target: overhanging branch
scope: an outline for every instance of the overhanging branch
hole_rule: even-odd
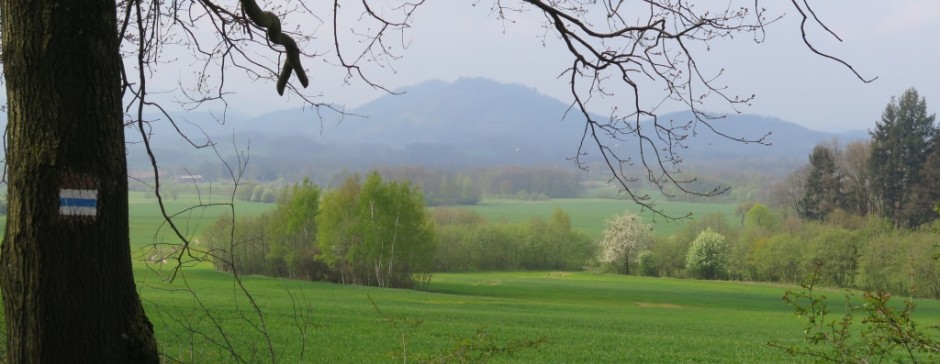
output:
[[[287,54],[287,58],[281,71],[278,77],[276,87],[279,95],[283,95],[288,80],[292,72],[295,73],[302,86],[306,88],[310,84],[300,61],[300,52],[295,40],[281,31],[281,25],[280,21],[276,15],[270,12],[262,10],[258,5],[255,0],[239,0],[242,6],[244,11],[255,25],[266,29],[266,33],[270,42],[284,47]]]

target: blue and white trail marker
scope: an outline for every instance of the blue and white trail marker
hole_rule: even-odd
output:
[[[60,214],[68,216],[96,216],[97,208],[97,200],[98,190],[72,189],[60,189]]]

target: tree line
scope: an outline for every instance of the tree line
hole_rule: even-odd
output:
[[[940,265],[936,260],[936,234],[940,227],[940,131],[934,123],[935,115],[926,113],[926,101],[910,88],[899,98],[890,101],[871,135],[872,141],[853,141],[843,146],[836,142],[818,144],[810,154],[808,165],[791,174],[774,192],[775,209],[761,203],[743,203],[737,210],[737,219],[732,220],[722,215],[707,215],[690,222],[679,232],[670,236],[655,236],[650,226],[638,216],[628,213],[609,218],[599,246],[598,268],[605,271],[650,276],[799,283],[811,272],[818,272],[818,282],[831,286],[940,298]]]
[[[524,270],[580,270],[593,262],[596,246],[594,239],[580,232],[572,230],[569,214],[557,208],[549,219],[534,217],[523,223],[489,222],[478,213],[467,209],[437,208],[432,213],[436,228],[437,250],[434,256],[434,267],[436,271]]]
[[[874,215],[864,217],[837,210],[820,221],[807,220],[775,210],[763,204],[749,204],[736,221],[720,214],[706,215],[688,223],[677,233],[667,236],[654,236],[644,231],[645,224],[638,218],[631,222],[634,226],[623,230],[635,231],[625,239],[607,241],[608,232],[600,244],[604,252],[600,256],[600,263],[608,265],[608,270],[638,275],[683,278],[718,279],[787,283],[801,283],[811,271],[819,269],[819,283],[830,286],[908,294],[920,297],[940,298],[940,264],[935,260],[937,223],[916,229],[896,228],[892,220]],[[620,249],[621,255],[612,247],[618,243],[630,247]],[[608,224],[608,230],[617,225]],[[622,267],[631,264],[629,270]]]
[[[274,210],[253,218],[222,217],[202,232],[199,242],[209,247],[216,269],[230,272],[237,268],[241,273],[386,287],[412,287],[428,280],[432,271],[447,271],[539,269],[579,270],[593,261],[596,245],[593,239],[572,229],[569,215],[557,209],[549,220],[534,218],[522,224],[501,222],[491,223],[477,213],[467,210],[442,207],[428,211],[421,189],[409,182],[382,178],[377,171],[363,178],[356,174],[347,177],[342,184],[325,191],[308,181],[278,191]]]
[[[578,197],[582,191],[578,176],[574,171],[548,167],[492,167],[473,169],[462,173],[418,166],[386,166],[375,170],[382,178],[409,183],[420,190],[427,206],[443,206],[474,205],[480,202],[484,195],[499,198],[510,198],[524,200],[546,200],[554,198],[571,198]],[[287,184],[283,179],[264,182],[254,180],[246,182],[235,191],[235,198],[239,201],[273,203],[277,198],[278,190]],[[350,170],[342,170],[321,181],[326,186],[337,187],[358,173]]]

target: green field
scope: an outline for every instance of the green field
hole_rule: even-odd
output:
[[[438,354],[482,329],[501,344],[513,340],[545,338],[541,348],[521,350],[510,357],[499,358],[496,362],[801,362],[765,345],[770,341],[788,344],[800,342],[803,324],[780,299],[787,287],[735,282],[716,282],[557,272],[496,272],[468,274],[435,274],[429,292],[372,288],[255,277],[246,278],[246,285],[263,310],[266,325],[280,362],[395,362],[389,353],[401,351],[403,336],[409,354]],[[231,360],[220,346],[231,345],[249,362],[269,356],[263,335],[258,334],[259,322],[227,274],[215,272],[205,263],[187,269],[171,286],[162,281],[167,273],[158,274],[138,262],[136,273],[147,309],[156,327],[162,349],[169,356],[195,362],[226,362]],[[556,207],[569,212],[575,229],[599,235],[606,217],[637,208],[627,202],[608,200],[558,200],[539,202],[488,200],[473,208],[492,221],[522,222],[534,216],[548,218]],[[134,198],[132,226],[137,235],[153,240],[152,228],[161,222],[151,200]],[[660,205],[673,214],[733,213],[734,205],[674,203]],[[193,230],[211,221],[225,210],[209,209],[184,219]],[[919,306],[919,313],[931,323],[940,322],[940,304],[928,300]],[[254,215],[272,207],[264,204],[239,204],[239,215]],[[659,218],[653,224],[658,234],[668,234],[682,226]],[[182,201],[170,208],[182,209],[189,205]],[[213,322],[219,322],[226,333],[224,337]]]
[[[179,200],[165,199],[165,205],[168,215],[175,215],[174,220],[180,230],[189,238],[195,237],[202,228],[214,222],[221,216],[228,216],[232,208],[227,205],[230,201],[226,196],[208,196],[201,199],[194,195],[184,195]],[[129,196],[130,231],[131,246],[135,248],[155,243],[177,242],[163,218],[155,198],[146,196],[140,192],[131,192]],[[240,217],[255,216],[273,208],[274,204],[244,202],[236,202],[236,215]]]
[[[547,341],[537,349],[523,350],[496,362],[706,362],[710,363],[779,362],[802,362],[766,345],[770,341],[785,344],[799,343],[803,324],[780,300],[785,287],[740,283],[663,279],[581,273],[540,272],[497,272],[489,273],[435,275],[429,292],[345,286],[322,283],[298,282],[252,277],[246,283],[263,307],[278,355],[285,362],[298,362],[302,336],[296,324],[295,306],[288,296],[287,288],[310,312],[304,361],[316,362],[395,362],[387,353],[400,351],[403,332],[412,358],[417,353],[435,354],[447,350],[458,339],[469,337],[482,327],[500,343],[511,340],[543,338]],[[188,293],[166,291],[145,285],[142,291],[165,353],[190,357],[190,340],[197,342],[194,357],[196,362],[225,362],[226,356],[186,330],[186,324],[212,334],[211,326]],[[265,354],[264,340],[232,310],[237,305],[245,310],[245,300],[236,300],[229,276],[197,269],[187,276],[210,311],[225,321],[235,347],[245,353]],[[924,324],[940,323],[940,303],[924,300],[917,309]],[[384,320],[370,303],[370,296],[384,315],[398,321]],[[422,324],[411,326],[412,320],[420,320]]]
[[[208,263],[195,263],[183,269],[174,282],[168,284],[169,265],[144,262],[149,244],[174,241],[165,228],[155,233],[163,222],[153,199],[131,194],[131,233],[135,254],[135,275],[144,304],[168,361],[219,363],[235,362],[226,348],[233,348],[244,362],[270,362],[267,340],[271,341],[278,362],[344,362],[349,363],[402,362],[388,354],[401,351],[404,344],[411,360],[419,354],[439,354],[482,330],[497,343],[540,338],[546,340],[538,349],[523,349],[510,356],[497,357],[494,362],[709,362],[803,362],[806,358],[793,358],[765,344],[770,341],[791,345],[801,341],[803,323],[780,299],[787,287],[752,283],[685,280],[561,272],[499,272],[434,275],[428,291],[385,289],[245,276],[245,285],[263,312],[263,323],[228,274],[214,271]],[[523,221],[533,216],[548,217],[556,206],[569,212],[574,228],[599,235],[604,218],[635,207],[628,203],[608,200],[556,200],[544,202],[486,201],[475,208],[491,220]],[[193,209],[175,220],[191,236],[227,211],[227,206]],[[733,211],[733,206],[714,204],[663,204],[667,211],[704,213]],[[940,302],[921,300],[916,314],[923,327],[940,323]],[[239,216],[256,215],[273,207],[269,204],[238,203]],[[172,214],[184,210],[195,202],[192,198],[167,203]],[[658,220],[653,226],[662,235],[682,225]]]
[[[598,238],[604,228],[604,219],[628,211],[640,214],[644,221],[652,224],[655,232],[659,235],[670,235],[683,226],[688,220],[673,221],[656,215],[647,210],[643,211],[635,204],[627,201],[604,199],[557,199],[546,201],[525,201],[486,199],[476,206],[465,206],[482,214],[491,222],[505,221],[512,222],[524,222],[534,217],[549,218],[556,208],[566,211],[570,216],[573,228]],[[143,193],[132,192],[130,196],[131,232],[132,246],[138,247],[156,242],[170,242],[174,240],[164,223],[155,199],[146,197]],[[230,207],[211,204],[224,204],[228,202],[225,197],[204,198],[201,202],[209,206],[189,209],[200,202],[194,195],[184,195],[178,200],[166,200],[167,211],[171,214],[181,213],[174,220],[188,237],[193,237],[203,227],[215,221],[218,217],[228,213]],[[692,219],[712,213],[724,214],[730,217],[734,214],[735,204],[723,204],[671,202],[661,202],[656,205],[672,216],[683,216],[692,212]],[[273,208],[273,204],[242,202],[236,202],[236,216],[245,217],[254,216]]]
[[[657,235],[670,235],[683,226],[688,220],[673,221],[654,214],[648,210],[642,211],[640,207],[632,202],[624,200],[598,199],[557,199],[546,201],[493,200],[488,198],[477,205],[467,207],[482,214],[490,221],[523,222],[535,216],[548,219],[556,207],[565,211],[570,215],[573,228],[588,234],[599,237],[604,228],[604,219],[628,211],[639,214],[647,223],[651,223]],[[660,202],[655,205],[670,216],[681,217],[691,213],[693,218],[713,213],[725,214],[730,217],[734,216],[736,205],[730,204],[671,202]]]

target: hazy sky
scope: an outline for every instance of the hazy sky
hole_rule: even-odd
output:
[[[851,63],[866,77],[879,77],[874,83],[864,84],[841,65],[812,54],[801,42],[797,14],[788,1],[762,2],[771,12],[786,13],[785,19],[768,27],[766,43],[756,44],[749,36],[713,45],[711,51],[698,59],[710,70],[726,69],[722,82],[741,95],[756,94],[757,100],[743,112],[780,117],[818,130],[839,131],[871,128],[892,96],[914,86],[926,99],[930,113],[940,109],[940,41],[940,0],[834,0],[812,1],[817,13],[845,42],[835,43],[820,32],[811,35],[820,48]],[[387,68],[366,68],[370,75],[392,89],[415,84],[430,79],[454,80],[461,77],[484,77],[506,82],[523,84],[568,103],[567,80],[555,78],[570,63],[569,56],[551,33],[544,47],[540,35],[544,34],[542,17],[534,12],[514,15],[515,24],[502,22],[488,10],[491,1],[484,0],[473,6],[477,0],[430,0],[417,12],[413,25],[406,34],[410,44],[403,57],[394,63],[394,71]],[[324,94],[319,100],[354,107],[383,94],[358,82],[343,86],[340,79],[344,71],[306,59],[313,83],[311,92]],[[296,98],[277,98],[273,85],[257,83],[231,98],[234,111],[252,115],[274,110],[303,106]],[[284,22],[293,27],[291,17]]]

